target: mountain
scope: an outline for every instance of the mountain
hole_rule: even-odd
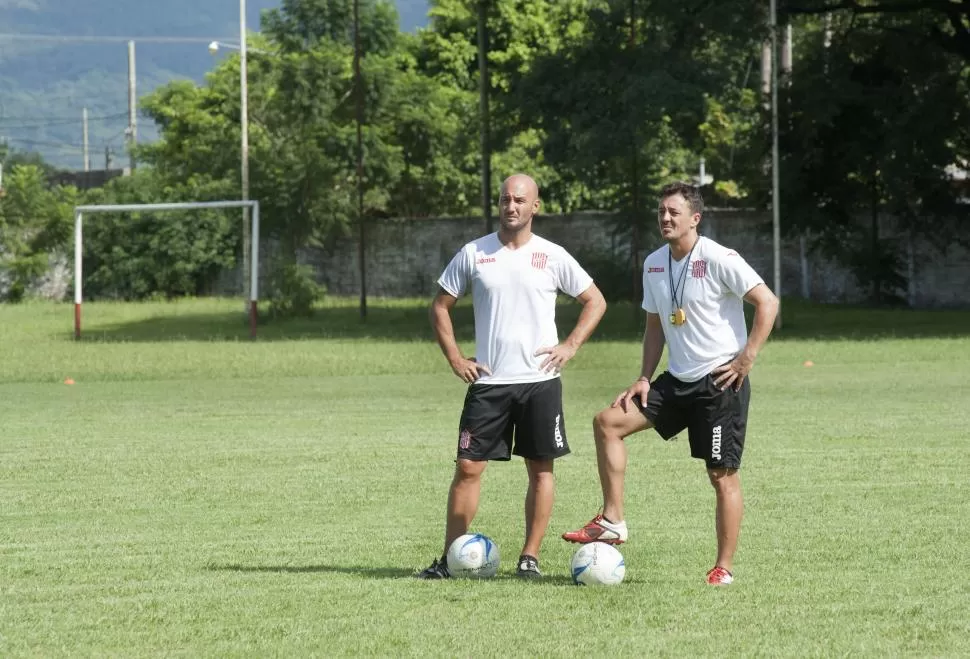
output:
[[[201,82],[214,62],[206,47],[211,40],[238,43],[239,5],[235,0],[56,0],[0,0],[0,143],[6,142],[12,150],[37,152],[54,165],[68,169],[84,168],[82,112],[87,107],[89,131],[89,156],[92,170],[106,167],[106,151],[111,154],[113,168],[126,164],[125,135],[128,122],[128,40],[135,41],[136,94],[141,96],[174,79],[189,79]],[[428,0],[395,0],[403,30],[410,31],[427,23]],[[261,11],[278,7],[281,0],[247,0],[247,27],[257,32]],[[138,126],[138,141],[155,139],[155,129],[142,120]]]

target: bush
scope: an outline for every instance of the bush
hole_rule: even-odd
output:
[[[270,307],[269,312],[271,318],[302,317],[309,317],[313,315],[314,305],[326,295],[326,288],[316,282],[313,276],[313,270],[310,266],[293,263],[287,263],[274,268],[270,274],[268,293]]]

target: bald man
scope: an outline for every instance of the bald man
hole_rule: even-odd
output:
[[[430,309],[431,323],[443,353],[455,375],[468,385],[458,430],[456,466],[448,497],[443,556],[415,576],[426,579],[448,578],[447,551],[453,540],[468,532],[478,508],[482,474],[490,460],[509,461],[513,455],[522,457],[529,477],[525,500],[525,538],[516,570],[521,578],[539,578],[539,550],[551,516],[554,497],[553,460],[569,453],[563,411],[560,372],[594,330],[606,310],[606,302],[591,277],[565,249],[532,233],[532,222],[541,205],[537,183],[528,175],[516,174],[503,181],[499,202],[500,230],[469,243],[459,250],[437,281],[439,289]],[[475,319],[475,355],[465,357],[456,342],[450,313],[459,297],[471,292]],[[576,325],[563,342],[558,339],[555,318],[556,300],[559,290],[577,299],[583,306]]]

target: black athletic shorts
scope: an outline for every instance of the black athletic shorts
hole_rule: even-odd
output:
[[[511,384],[472,384],[468,388],[460,421],[457,458],[479,461],[496,460],[507,461],[514,455],[529,459],[554,459],[569,453],[562,407],[562,385],[559,377],[540,382]]]
[[[731,387],[720,391],[714,383],[715,376],[711,374],[695,382],[682,382],[668,372],[664,372],[651,383],[647,404],[640,409],[665,441],[687,428],[692,458],[704,459],[708,468],[739,468],[743,451],[750,395],[749,379],[745,378],[740,390],[736,391]]]

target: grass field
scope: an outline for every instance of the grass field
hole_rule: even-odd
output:
[[[600,504],[589,420],[638,373],[640,316],[631,306],[612,305],[600,332],[565,371],[566,425],[573,454],[557,463],[558,499],[541,558],[545,579],[523,584],[512,575],[521,540],[525,472],[520,460],[488,468],[476,529],[495,538],[505,558],[499,577],[488,581],[421,582],[410,577],[440,551],[444,501],[451,474],[463,385],[451,374],[430,335],[423,301],[372,301],[368,320],[360,321],[354,301],[332,301],[312,320],[262,326],[258,342],[249,342],[239,301],[185,301],[174,303],[85,305],[85,339],[73,342],[71,306],[34,303],[0,309],[0,657],[157,656],[734,656],[970,656],[970,486],[965,459],[970,421],[970,312],[892,312],[786,305],[785,328],[769,341],[753,374],[753,400],[743,476],[747,504],[733,587],[713,590],[702,581],[713,560],[713,495],[700,462],[690,460],[685,437],[666,444],[650,433],[631,439],[627,502],[631,541],[622,547],[628,567],[625,584],[607,589],[572,587],[567,570],[573,549],[557,535],[587,520]],[[470,340],[469,309],[458,311],[461,340]],[[563,324],[576,314],[565,306]]]

